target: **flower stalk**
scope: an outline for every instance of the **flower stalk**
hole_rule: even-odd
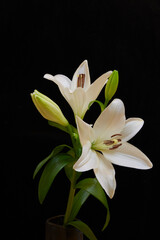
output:
[[[70,215],[72,209],[73,203],[75,192],[75,187],[74,189],[76,176],[76,171],[73,171],[72,181],[71,181],[69,194],[67,206],[65,215],[64,220],[64,226],[67,225]]]
[[[76,177],[76,172],[73,168],[73,173],[71,181],[69,194],[67,206],[65,215],[64,220],[64,226],[67,225],[71,212],[73,204],[75,193]],[[78,134],[74,132],[73,131],[72,126],[69,124],[67,128],[68,128],[68,132],[70,135],[71,139],[75,154],[75,161],[77,161],[81,154],[81,147]]]

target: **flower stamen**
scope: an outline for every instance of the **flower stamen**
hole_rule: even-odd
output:
[[[79,74],[77,81],[77,87],[81,87],[84,88],[85,78],[85,74]]]
[[[116,135],[112,135],[110,139],[105,140],[101,141],[96,141],[92,142],[92,144],[91,148],[97,151],[108,150],[112,150],[117,148],[122,145],[121,140],[121,138],[111,138],[114,137],[123,136],[120,134],[114,134]]]
[[[113,150],[117,148],[123,144],[119,142],[121,142],[121,139],[119,138],[114,138],[112,137],[123,136],[120,134],[115,134],[113,135],[112,135],[110,140],[104,140],[103,143],[104,144],[108,147],[108,150]]]
[[[112,146],[113,147],[108,149],[110,150],[113,150],[121,146],[122,144],[123,143]]]
[[[116,136],[123,136],[120,134],[115,134],[110,137],[112,138]]]

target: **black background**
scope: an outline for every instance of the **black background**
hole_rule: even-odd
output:
[[[151,0],[109,0],[75,1],[71,0],[43,1],[34,0],[30,1],[6,1],[2,3],[2,27],[1,76],[1,95],[2,129],[5,133],[2,148],[5,153],[2,158],[2,195],[3,203],[5,239],[31,239],[40,240],[44,239],[44,223],[48,217],[64,213],[66,205],[69,183],[64,176],[63,171],[58,175],[43,205],[39,204],[37,196],[37,188],[39,176],[33,182],[32,175],[36,165],[51,152],[56,145],[64,143],[71,144],[68,136],[49,126],[46,121],[41,117],[31,101],[30,94],[35,89],[39,90],[58,103],[66,117],[73,123],[73,114],[68,104],[63,98],[55,84],[42,78],[45,73],[57,74],[61,73],[71,78],[75,70],[83,60],[87,59],[89,63],[90,73],[92,81],[107,71],[117,69],[121,78],[116,96],[124,101],[127,117],[142,117],[145,121],[144,127],[140,132],[131,142],[141,149],[150,158],[154,165],[153,169],[146,171],[132,169],[115,166],[116,172],[117,188],[114,198],[109,201],[111,216],[110,224],[103,234],[100,230],[104,222],[106,212],[102,205],[91,197],[81,210],[79,218],[87,223],[94,231],[99,239],[110,239],[118,236],[124,239],[139,239],[155,233],[159,207],[158,201],[159,187],[158,181],[159,161],[159,71],[160,11],[159,1]],[[99,115],[99,109],[96,104],[86,115],[85,120],[92,124]],[[104,101],[103,90],[99,99]],[[91,171],[88,176],[93,176]]]

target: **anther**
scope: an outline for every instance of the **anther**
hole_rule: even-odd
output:
[[[113,150],[117,148],[123,144],[116,144],[118,145],[114,145],[111,149],[110,147],[109,150]]]
[[[82,87],[83,88],[84,87],[85,79],[85,74],[79,74],[77,82],[77,87]]]
[[[120,134],[115,134],[111,136],[111,138],[117,136],[123,136]]]

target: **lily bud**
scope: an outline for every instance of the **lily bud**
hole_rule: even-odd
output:
[[[118,71],[114,70],[111,75],[106,85],[105,90],[105,107],[106,107],[108,103],[114,95],[118,87],[119,78]]]
[[[64,116],[61,110],[58,105],[49,98],[36,90],[31,94],[31,95],[33,102],[35,105],[37,109],[44,118],[53,122],[55,122],[63,126],[67,126],[69,124],[67,120]]]

